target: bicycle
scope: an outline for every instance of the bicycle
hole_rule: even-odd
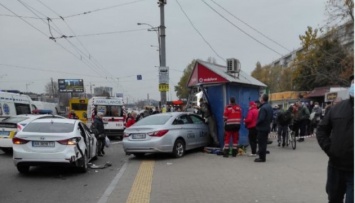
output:
[[[296,148],[296,141],[297,143],[295,133],[290,127],[288,131],[287,130],[286,139],[286,146],[289,146],[291,144],[293,150],[297,149]]]

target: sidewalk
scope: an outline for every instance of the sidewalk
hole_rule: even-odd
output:
[[[297,143],[297,149],[277,147],[276,140],[267,148],[270,152],[265,163],[253,163],[254,157],[242,156],[225,158],[216,155],[199,152],[192,152],[179,159],[174,159],[164,155],[150,155],[143,159],[129,158],[126,169],[108,199],[108,203],[142,202],[163,203],[167,202],[171,203],[180,202],[188,203],[193,202],[212,202],[227,203],[231,202],[250,203],[260,202],[267,203],[323,203],[327,201],[325,189],[327,157],[319,147],[315,137],[309,137],[302,143]]]

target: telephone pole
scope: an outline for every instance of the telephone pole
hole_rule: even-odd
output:
[[[160,8],[160,23],[159,32],[160,42],[159,40],[160,49],[159,47],[161,57],[160,60],[160,68],[165,67],[166,67],[166,56],[165,39],[166,35],[165,34],[165,28],[164,11],[164,7],[167,1],[168,0],[158,0],[158,4]],[[167,101],[167,92],[166,90],[164,91],[165,90],[161,91],[161,103],[162,105],[166,105]],[[163,85],[162,81],[161,80],[159,85]],[[168,84],[169,86],[169,79],[168,80],[167,86]],[[169,76],[169,75],[166,76],[169,78]],[[169,74],[169,72],[166,73]]]

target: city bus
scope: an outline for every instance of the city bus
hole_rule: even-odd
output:
[[[87,122],[87,113],[88,99],[86,98],[72,98],[70,99],[69,100],[69,114],[73,111],[79,119],[80,120],[85,123]]]

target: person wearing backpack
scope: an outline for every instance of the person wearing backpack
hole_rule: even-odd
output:
[[[292,120],[292,116],[293,108],[291,105],[286,111],[282,110],[281,109],[276,119],[278,126],[278,145],[280,148],[281,144],[281,140],[282,142],[282,147],[286,146],[285,145],[286,137],[288,131],[288,127],[290,124]],[[282,136],[282,140],[281,138]]]
[[[304,140],[304,136],[306,135],[306,131],[307,123],[310,117],[310,113],[308,109],[305,105],[305,104],[300,101],[297,101],[296,104],[297,110],[297,114],[296,116],[297,120],[296,124],[297,123],[298,128],[296,128],[295,131],[297,136],[298,134],[298,129],[300,130],[300,138],[296,141],[300,142],[303,142]]]

